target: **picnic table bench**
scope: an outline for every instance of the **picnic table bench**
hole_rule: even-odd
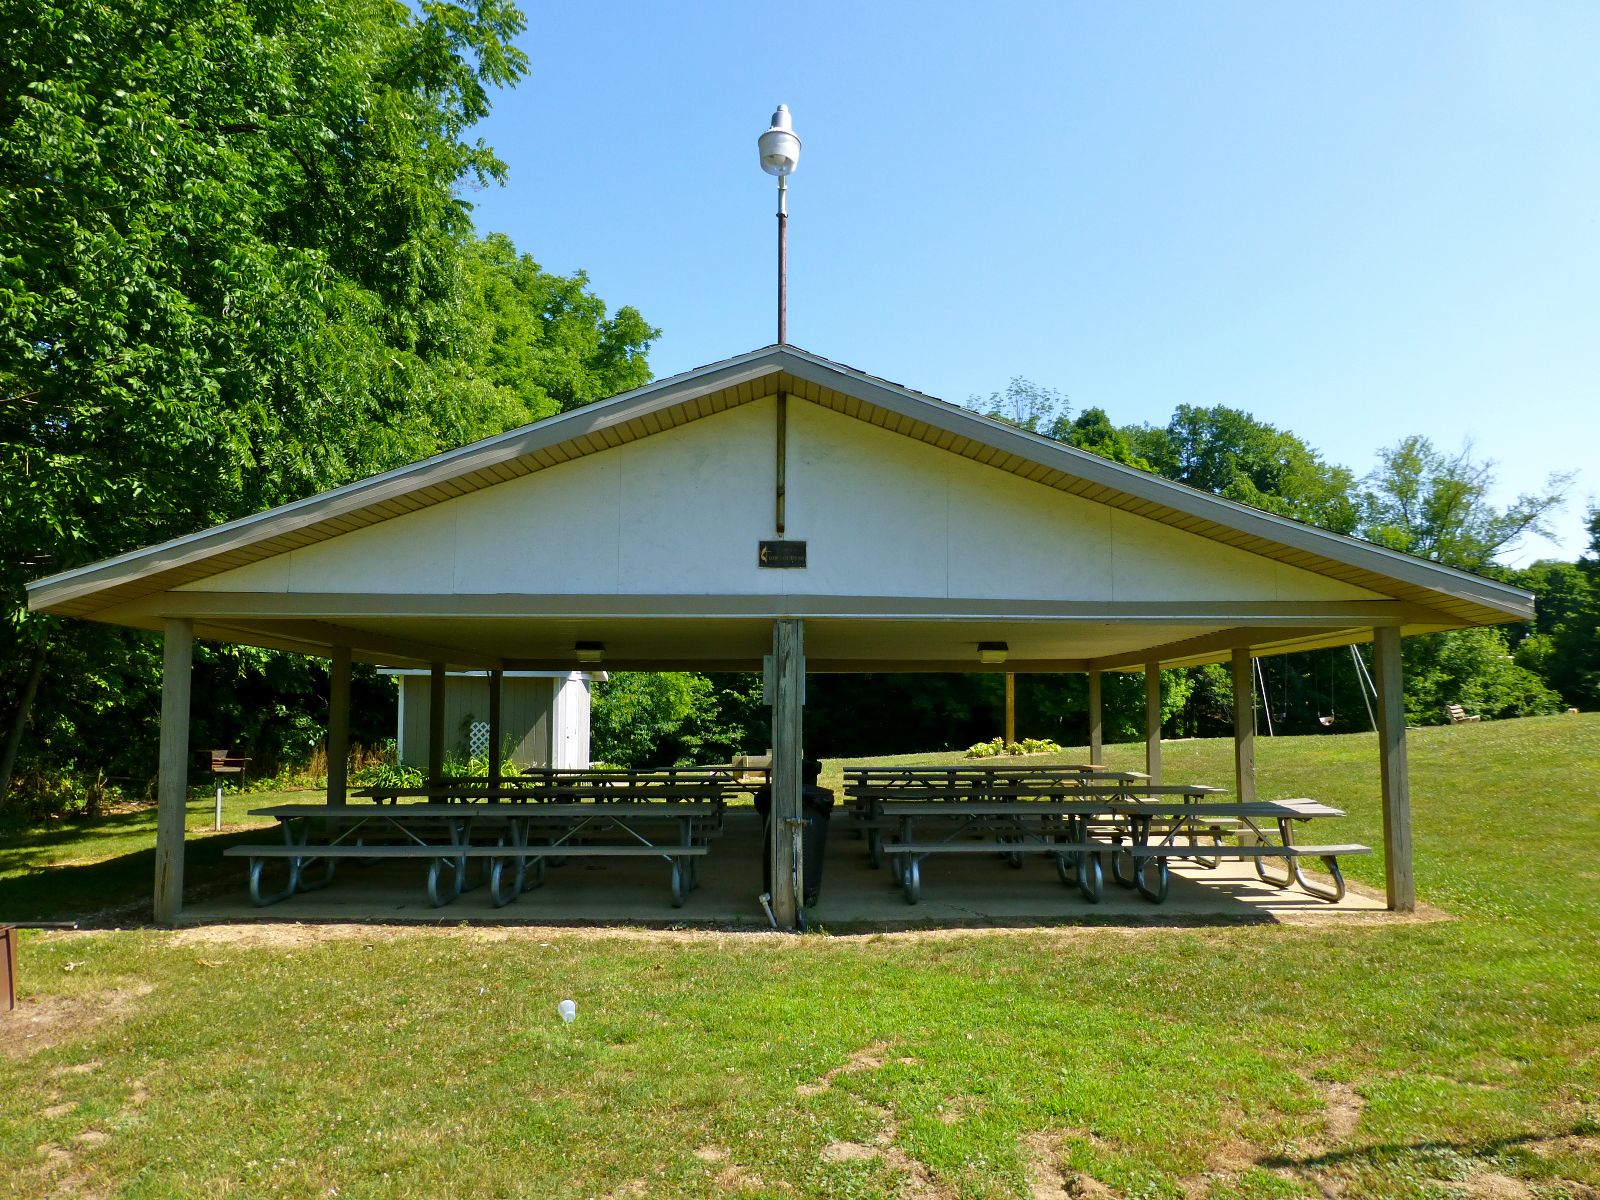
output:
[[[282,844],[229,847],[226,856],[249,858],[249,893],[261,907],[331,883],[338,860],[372,861],[410,859],[427,862],[426,892],[435,908],[448,903],[480,881],[469,880],[469,864],[486,865],[492,900],[499,908],[544,881],[546,863],[569,858],[660,858],[668,863],[673,906],[681,906],[698,881],[697,862],[722,826],[722,806],[713,803],[616,801],[604,804],[555,801],[542,804],[494,805],[463,803],[367,804],[349,805],[285,804],[252,810],[252,815],[275,817],[284,833]],[[287,859],[288,880],[280,891],[263,891],[263,876],[268,862]]]
[[[1339,856],[1371,852],[1358,844],[1295,845],[1293,824],[1315,818],[1344,816],[1342,811],[1305,798],[1243,804],[1189,799],[1180,803],[1115,798],[994,803],[900,802],[890,812],[899,825],[899,838],[880,847],[909,903],[917,903],[921,893],[920,863],[933,854],[1003,854],[1017,864],[1024,853],[1052,855],[1063,883],[1076,884],[1088,902],[1099,902],[1103,886],[1102,855],[1110,855],[1113,879],[1156,903],[1164,902],[1170,887],[1168,859],[1187,859],[1213,866],[1222,859],[1252,861],[1260,879],[1280,888],[1297,882],[1309,895],[1334,903],[1345,895],[1345,883],[1337,862]],[[1335,881],[1330,889],[1306,878],[1300,863],[1307,857],[1319,857]],[[918,839],[915,824],[930,817],[940,822],[942,837]],[[1285,860],[1283,877],[1268,873],[1265,863],[1270,858]],[[1224,846],[1224,835],[1245,832],[1253,841]],[[1276,841],[1261,827],[1264,822],[1276,823]],[[1218,791],[1191,786],[1187,795]]]
[[[719,801],[730,791],[746,790],[732,780],[715,779],[639,780],[595,778],[526,781],[500,780],[491,785],[487,780],[449,781],[418,785],[378,785],[356,789],[352,796],[391,805],[404,799],[467,803],[542,803],[561,800],[630,801]]]
[[[1204,785],[1166,785],[1143,782],[1147,777],[1135,772],[1106,772],[1092,776],[1061,773],[1047,780],[1006,780],[969,788],[963,780],[952,786],[902,787],[858,786],[852,794],[855,804],[851,814],[866,838],[869,864],[877,868],[882,858],[882,833],[896,825],[895,813],[904,803],[923,802],[946,805],[946,814],[956,819],[974,803],[999,802],[1025,806],[1053,800],[1099,800],[1174,797],[1199,798],[1222,790]]]

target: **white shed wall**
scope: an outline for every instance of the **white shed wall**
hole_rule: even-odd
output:
[[[589,759],[590,697],[588,676],[576,672],[564,676],[545,674],[508,674],[502,683],[502,737],[508,745],[507,760],[519,766],[587,767]],[[397,754],[401,762],[418,768],[427,766],[431,683],[427,673],[400,673],[399,686]],[[488,676],[453,673],[446,680],[445,753],[466,756],[471,722],[488,722]]]

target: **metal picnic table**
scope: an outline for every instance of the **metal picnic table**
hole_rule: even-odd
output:
[[[898,839],[881,847],[910,904],[921,896],[921,863],[933,854],[1003,854],[1017,866],[1026,852],[1052,855],[1063,883],[1076,884],[1086,899],[1097,903],[1103,891],[1102,855],[1110,854],[1113,878],[1156,903],[1164,901],[1170,888],[1169,858],[1188,859],[1209,867],[1224,859],[1251,859],[1261,880],[1281,888],[1297,882],[1309,895],[1334,903],[1346,890],[1336,857],[1370,852],[1361,845],[1296,846],[1293,831],[1294,822],[1344,815],[1342,811],[1307,799],[1245,803],[1208,801],[1203,798],[1220,790],[1199,785],[1178,785],[1160,788],[1146,785],[1139,791],[1181,795],[1182,800],[1134,799],[1109,788],[1107,794],[1070,799],[982,801],[885,801],[885,813],[898,825]],[[1335,880],[1330,889],[1305,878],[1300,859],[1319,857]],[[1265,858],[1282,857],[1286,864],[1283,878],[1267,873]],[[931,818],[939,823],[939,835],[918,837],[916,825]],[[1223,836],[1241,833],[1252,840],[1225,846]],[[1276,840],[1262,825],[1275,823]]]
[[[575,800],[558,796],[536,803],[443,802],[346,804],[287,804],[252,810],[252,815],[275,817],[285,835],[282,845],[231,847],[225,854],[250,859],[249,883],[252,899],[262,907],[330,883],[339,859],[365,861],[404,858],[427,861],[426,891],[435,907],[447,904],[477,882],[469,882],[468,863],[487,861],[492,900],[498,908],[543,882],[547,862],[577,857],[660,858],[669,864],[673,906],[681,906],[697,882],[696,862],[722,827],[723,805],[701,800]],[[280,891],[263,891],[263,875],[268,861],[286,859],[289,879]]]

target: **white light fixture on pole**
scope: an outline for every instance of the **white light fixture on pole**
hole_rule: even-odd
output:
[[[802,143],[792,129],[790,113],[786,105],[780,104],[772,117],[770,127],[757,139],[762,170],[778,178],[778,344],[786,344],[786,210],[787,176],[797,168]]]

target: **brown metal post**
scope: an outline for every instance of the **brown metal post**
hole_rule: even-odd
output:
[[[780,389],[776,396],[775,473],[775,530],[777,537],[782,538],[785,532],[786,514],[787,415],[787,394]]]
[[[786,344],[786,227],[787,223],[786,200],[786,178],[779,175],[778,248],[778,324],[777,341],[779,345]]]
[[[0,926],[0,1011],[13,1011],[16,1007],[16,967],[18,943],[18,937],[16,929],[10,926]]]

